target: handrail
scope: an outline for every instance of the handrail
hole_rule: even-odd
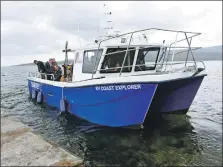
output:
[[[176,46],[178,35],[179,32],[177,32],[175,41],[174,46],[175,48]],[[175,55],[173,54],[175,53],[175,49],[174,48],[172,58],[172,63]],[[172,69],[172,65],[171,63],[171,67]]]
[[[189,33],[197,35],[196,36],[201,34],[202,33],[194,32],[183,31],[173,30],[164,29],[154,28],[151,28],[147,29],[143,29],[130,32],[121,34],[114,37],[108,38],[101,41],[99,42],[101,43],[108,40],[121,37],[132,33],[143,32],[143,31],[154,30],[163,31],[174,32],[185,33]],[[189,36],[188,38],[190,38]]]
[[[126,48],[126,50],[118,51],[109,53],[103,54],[103,56],[108,55],[112,55],[118,53],[126,52],[127,50]],[[145,49],[150,48],[154,46],[155,47],[157,47],[157,45],[147,45],[147,47],[139,47],[139,49]],[[201,49],[201,47],[192,47],[191,46],[192,50]],[[136,48],[132,49],[128,49],[128,52],[129,51],[133,51],[138,49]],[[174,48],[180,48],[178,49],[183,48],[190,48],[188,47],[171,47]],[[172,48],[169,46],[164,46],[167,48]]]
[[[172,45],[173,44],[175,44],[184,40],[187,40],[188,46],[189,46],[189,50],[190,50],[195,64],[196,66],[196,63],[194,57],[192,53],[192,50],[190,44],[188,40],[190,37],[192,40],[192,38],[201,34],[202,33],[194,32],[183,31],[173,30],[164,29],[154,28],[150,28],[148,29],[144,29],[130,32],[122,34],[116,36],[101,40],[98,45],[96,60],[97,60],[98,56],[98,52],[102,42],[104,42],[112,39],[119,38],[126,35],[130,35],[131,33],[131,35],[128,46],[127,45],[127,50],[125,50],[126,52],[124,59],[125,60],[126,57],[129,50],[129,47],[131,43],[133,34],[139,32],[147,31],[152,30],[165,31],[172,32],[176,32],[178,36],[178,33],[184,33],[186,38],[179,40],[177,40],[177,35],[176,38],[175,42],[171,44],[170,43],[170,47],[168,53],[167,58],[169,57],[170,49]],[[95,61],[92,72],[92,77],[91,77],[92,79],[95,72],[96,65],[96,61]],[[125,62],[126,61],[123,61],[123,63],[121,69],[120,75],[121,75],[122,69]],[[188,33],[194,34],[191,36],[187,36],[187,32]],[[173,61],[174,55],[175,48],[173,51],[172,61]],[[167,65],[166,63],[165,70]],[[103,55],[104,56],[107,54]],[[164,60],[165,62],[165,59]],[[166,61],[167,63],[167,60]]]
[[[203,61],[198,61],[196,62],[201,62],[203,65],[205,70],[206,68],[206,67]]]
[[[121,73],[123,69],[124,64],[126,60],[127,55],[129,50],[129,46],[131,42],[133,34],[134,33],[132,33],[130,38],[128,48],[127,46],[127,51],[126,51],[124,59],[122,64],[122,68],[121,68],[119,76],[121,76]]]
[[[37,74],[40,79],[41,75],[44,75],[46,79],[47,77],[48,76],[44,73],[37,73]]]
[[[111,70],[118,69],[122,68],[122,67],[114,67],[105,69],[94,70],[94,72],[98,71],[102,71]],[[140,65],[134,64],[136,65],[122,66],[124,67],[123,68],[132,67],[140,66],[144,66],[147,64],[138,64]],[[182,62],[176,62],[172,63],[172,62],[167,63],[167,64],[171,64],[175,65],[180,64],[184,64],[183,60]],[[162,65],[165,63],[151,63],[148,65]],[[203,64],[204,68],[205,70],[206,68],[206,67],[204,63],[202,62],[204,61],[198,61],[196,62],[201,62]],[[194,61],[189,61],[186,63],[194,63]],[[186,66],[182,67],[183,68]],[[147,71],[146,69],[145,71]]]
[[[187,51],[187,55],[185,63],[185,67],[186,66],[189,54],[189,48]],[[192,38],[190,38],[189,45],[191,44]]]
[[[189,50],[182,50],[179,52],[175,52],[175,55],[181,53],[188,51]],[[193,48],[195,49],[191,49],[194,50],[201,49],[199,48]],[[172,55],[172,53],[169,54]]]
[[[45,77],[46,80],[47,78],[47,76],[52,76],[52,79],[54,82],[55,78],[53,74],[49,74],[37,72],[29,72],[28,77],[32,76],[30,75],[33,74],[32,77],[40,78],[41,75],[44,75]]]
[[[118,51],[110,53],[103,54],[102,56],[111,55],[119,53],[122,53],[127,51],[127,48],[126,50]],[[147,47],[139,47],[139,49],[145,49],[155,46],[153,47],[157,47],[157,45],[147,45]],[[164,46],[167,48],[188,48],[190,47],[178,47]],[[191,47],[191,50],[195,50],[200,49],[203,47]],[[175,55],[181,53],[188,51],[189,50],[182,50],[184,51],[176,52]],[[132,49],[128,49],[128,51],[133,51],[138,49],[136,48]],[[173,54],[169,53],[170,51],[170,49],[169,50],[168,55],[172,55]]]
[[[126,50],[113,52],[111,53],[104,54],[101,56],[111,55],[119,53],[122,53],[127,51],[127,48]],[[142,49],[146,49],[151,47],[152,46],[157,46],[155,45],[148,45],[148,47],[140,47],[139,50]],[[191,51],[192,50],[196,50],[202,48],[200,47],[192,47]],[[176,52],[175,55],[181,53],[188,51],[189,50],[182,50],[184,51]],[[128,49],[128,51],[133,51],[138,49],[136,48],[132,49]],[[172,47],[173,48],[189,48],[187,47]],[[170,47],[172,46],[164,46],[167,48],[172,48]],[[166,61],[166,66],[167,64],[171,64],[172,63],[167,63]],[[98,70],[94,71],[96,70],[92,71],[95,72],[100,70]],[[165,63],[163,63],[160,65],[164,65]],[[173,55],[171,53],[168,55]],[[153,63],[156,64],[160,64],[158,63]],[[122,67],[126,67],[128,66],[124,66]],[[130,66],[129,66],[127,67],[132,67]],[[122,68],[120,67],[119,67],[117,68]]]
[[[187,40],[188,45],[193,59],[195,66],[196,64],[196,63],[193,53],[191,49],[191,43],[192,37],[189,43],[189,40],[186,33],[184,33]]]

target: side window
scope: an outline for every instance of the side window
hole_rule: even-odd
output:
[[[137,67],[136,65],[135,70],[135,71],[139,71],[154,70],[156,68],[156,64],[160,49],[161,48],[147,48],[143,49],[140,49],[139,52],[136,62]]]
[[[127,48],[108,48],[106,54],[109,54],[105,56],[101,67],[100,73],[119,73],[121,69],[121,67],[123,63]],[[123,68],[122,72],[131,72],[134,58],[135,52],[134,48],[129,48],[130,51],[128,51],[127,56],[125,61],[124,66],[129,66]]]
[[[95,70],[96,70],[98,66],[103,50],[101,49],[99,50],[98,51],[98,58],[97,55],[97,50],[89,50],[84,52],[83,64],[82,68],[82,72],[85,73],[92,73],[94,69]],[[95,68],[94,66],[95,64]]]

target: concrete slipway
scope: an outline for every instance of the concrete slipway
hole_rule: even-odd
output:
[[[18,121],[11,119],[13,118],[5,117],[1,115],[1,166],[81,166],[82,160],[78,157],[75,156],[61,148],[51,144],[42,139],[40,136],[33,133],[32,129]]]

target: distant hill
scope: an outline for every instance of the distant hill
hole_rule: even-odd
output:
[[[202,48],[197,50],[192,51],[195,58],[195,60],[199,61],[199,60],[203,61],[214,60],[222,60],[222,45],[218,45],[220,46],[215,46]],[[176,56],[174,60],[179,61],[184,61],[186,58],[187,52],[183,52],[185,53],[180,53],[180,54]],[[189,54],[188,59],[189,61],[193,60],[191,54]],[[170,60],[169,58],[168,60]]]
[[[33,66],[35,64],[33,63],[28,63],[24,64],[14,65],[12,66]],[[58,61],[56,62],[60,65],[64,64],[64,61]],[[67,62],[71,64],[73,61],[74,60],[67,60],[69,61]],[[45,62],[44,61],[44,63],[45,63]]]
[[[195,60],[199,61],[200,60],[204,61],[213,60],[222,60],[222,45],[217,45],[219,46],[206,47],[196,50],[193,51],[193,54],[195,58]],[[186,52],[182,53],[179,53],[181,54],[175,56],[174,60],[177,61],[184,61],[186,58]],[[26,63],[28,64],[13,65],[16,66],[26,66],[35,65],[32,63]],[[189,54],[188,59],[189,61],[193,60],[191,54]],[[63,61],[57,61],[58,64],[61,65],[65,62]],[[74,61],[70,59],[69,62],[70,63],[71,63]],[[168,60],[172,59],[171,58],[171,56],[169,56]]]
[[[211,52],[222,53],[222,45],[217,45],[219,46],[206,47],[201,49],[201,52]]]

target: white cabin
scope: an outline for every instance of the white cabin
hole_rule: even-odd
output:
[[[122,76],[137,75],[152,73],[156,72],[161,70],[162,66],[155,63],[164,63],[167,46],[163,44],[159,45],[154,45],[132,45],[128,47],[128,45],[124,45],[118,46],[112,45],[99,48],[101,49],[95,48],[91,48],[83,50],[83,49],[73,51],[75,54],[74,58],[73,75],[72,82],[84,80],[91,79],[93,74],[93,78],[108,77],[116,77],[120,75],[120,71],[124,60],[127,48],[130,49],[129,50],[121,73]],[[96,71],[93,73],[95,67]]]

